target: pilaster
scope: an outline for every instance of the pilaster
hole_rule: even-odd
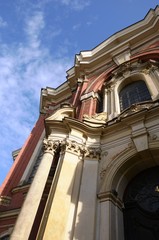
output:
[[[85,152],[84,159],[84,163],[81,182],[79,196],[75,225],[74,234],[74,238],[72,239],[78,239],[82,240],[89,239],[93,239],[95,238],[96,226],[96,211],[97,205],[96,207],[97,199],[96,195],[97,191],[97,187],[98,169],[98,161],[100,157],[100,150],[99,148],[87,147]]]
[[[122,209],[123,205],[122,201],[118,198],[118,195],[116,191],[113,190],[109,192],[102,193],[98,195],[100,207],[100,215],[99,234],[99,239],[102,240],[122,240],[124,239],[123,220],[123,216]]]
[[[52,204],[50,210],[44,234],[40,239],[47,240],[51,239],[55,240],[70,239],[73,231],[72,227],[74,220],[74,215],[76,211],[76,207],[78,198],[78,191],[80,183],[81,169],[82,171],[81,160],[84,151],[84,147],[80,144],[67,138],[60,142],[60,144],[62,157],[63,158],[59,160],[62,161],[62,164],[58,178]]]
[[[50,170],[55,152],[59,146],[59,141],[54,141],[54,142],[50,140],[44,139],[43,146],[44,150],[44,154],[38,169],[27,195],[21,210],[14,228],[10,239],[13,240],[19,240],[23,239],[24,240],[28,240],[29,238],[36,214],[40,203],[41,199],[45,186]]]

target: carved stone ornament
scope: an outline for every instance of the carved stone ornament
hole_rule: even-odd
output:
[[[75,141],[73,141],[71,140],[67,138],[63,140],[60,145],[61,146],[61,150],[63,151],[67,151],[71,152],[75,154],[78,154],[79,155],[84,153],[84,146],[80,144]]]
[[[74,154],[78,155],[78,156],[83,158],[84,157],[94,159],[100,159],[101,151],[101,149],[99,148],[95,148],[87,147],[84,145],[77,142],[73,140],[71,140],[67,138],[66,138],[61,141],[57,140],[56,141],[45,139],[44,138],[43,145],[44,152],[48,152],[54,154],[60,147],[61,153],[65,153],[65,151],[70,152]]]
[[[116,71],[114,71],[112,75],[116,78],[118,78],[124,75],[126,76],[131,74],[130,73],[132,70],[132,64],[130,62],[126,62],[126,63],[121,64]]]
[[[132,104],[131,107],[130,107],[120,114],[120,117],[125,117],[137,112],[138,112],[145,109],[151,109],[149,108],[153,107],[153,103],[152,102],[148,102],[146,103],[142,103]]]
[[[100,172],[100,178],[102,181],[105,175],[106,171],[106,169],[104,168],[102,168]]]
[[[156,68],[157,70],[157,67],[149,63],[141,72],[142,72],[147,75],[148,74],[150,74],[150,72],[155,70]]]
[[[99,113],[91,116],[85,114],[83,117],[84,122],[85,121],[87,121],[98,122],[96,123],[101,122],[105,122],[107,119],[107,113],[105,112],[101,112],[103,113]]]
[[[102,159],[100,165],[100,173],[99,173],[101,181],[104,177],[106,172],[107,164],[107,160],[106,155],[107,157],[108,153],[109,152],[106,151],[102,152]]]
[[[155,134],[151,136],[152,141],[153,140],[157,140],[158,136]]]
[[[43,141],[43,148],[44,152],[48,152],[54,154],[59,147],[60,141],[56,140],[56,141],[45,139]]]
[[[9,206],[11,201],[11,197],[5,196],[0,196],[0,205],[5,206]]]
[[[94,159],[98,159],[99,161],[101,154],[101,149],[99,148],[95,148],[87,147],[85,153],[85,157],[87,158]]]

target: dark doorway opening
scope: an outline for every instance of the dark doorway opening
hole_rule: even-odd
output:
[[[124,220],[125,240],[142,240],[140,239],[149,240],[159,240],[159,167],[155,167],[146,170],[137,175],[128,185],[125,192],[124,197]]]

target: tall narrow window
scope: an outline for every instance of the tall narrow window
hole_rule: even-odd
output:
[[[96,112],[99,113],[103,112],[103,93],[102,91],[99,95],[100,99],[98,100]]]
[[[34,165],[29,177],[27,183],[31,183],[32,182],[34,177],[36,173],[40,163],[43,156],[43,152],[41,148],[40,152],[37,157]]]
[[[121,111],[129,107],[133,104],[146,101],[151,100],[151,97],[148,89],[144,81],[140,80],[135,82],[134,82],[125,86],[120,92],[119,95],[120,107]]]

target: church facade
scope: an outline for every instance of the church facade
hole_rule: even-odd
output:
[[[159,232],[159,6],[150,10],[144,19],[127,28],[116,33],[93,49],[89,51],[83,51],[75,56],[75,65],[67,71],[67,80],[56,89],[49,87],[41,90],[40,107],[40,116],[30,135],[21,150],[15,153],[15,161],[0,190],[0,239],[22,240],[51,240],[64,240],[68,239],[87,240],[136,240],[141,239],[150,240],[157,240]]]

